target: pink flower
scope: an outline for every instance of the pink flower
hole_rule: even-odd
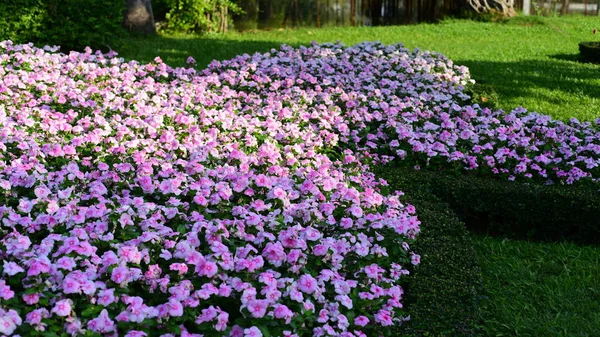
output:
[[[201,276],[205,276],[209,278],[213,277],[217,274],[218,270],[217,264],[213,262],[207,261],[205,262],[197,265],[196,268],[196,273]]]
[[[211,321],[217,317],[218,315],[218,310],[217,310],[212,306],[208,307],[210,308],[204,309],[203,309],[200,315],[196,318],[195,322],[198,324]]]
[[[225,312],[221,311],[217,317],[217,322],[215,325],[215,330],[219,331],[223,331],[227,328],[227,324],[229,319],[229,314]]]
[[[40,309],[36,309],[28,313],[25,320],[28,324],[33,325],[40,325],[42,320],[42,319],[46,318],[50,316],[50,314],[46,309],[42,308]]]
[[[30,266],[27,272],[27,276],[36,276],[43,273],[48,273],[50,270],[50,264],[48,259],[46,258],[38,258],[33,261]]]
[[[262,337],[263,335],[261,331],[256,327],[250,327],[252,328],[244,329],[244,337]]]
[[[92,331],[100,333],[104,333],[111,332],[115,331],[115,324],[111,318],[110,318],[106,309],[103,309],[98,317],[89,321],[88,324],[88,328]]]
[[[37,198],[42,199],[44,199],[49,196],[51,192],[47,187],[43,186],[39,186],[34,189],[34,192]]]
[[[178,301],[172,299],[165,305],[168,306],[168,312],[170,316],[175,317],[179,317],[183,315],[183,308],[182,304]]]
[[[68,276],[67,276],[63,282],[63,290],[65,294],[69,294],[80,293],[81,291],[81,285],[75,278]]]
[[[14,319],[8,316],[0,316],[0,333],[1,333],[8,336],[13,334],[13,333],[17,328],[19,324],[16,323]]]
[[[365,267],[364,270],[366,274],[369,278],[376,279],[378,279],[382,270],[377,264],[372,264],[370,265]]]
[[[3,268],[3,273],[7,274],[9,276],[13,276],[17,274],[25,271],[24,269],[14,262],[4,261]]]
[[[64,299],[66,300],[61,300],[57,302],[56,303],[51,311],[53,313],[54,313],[58,316],[69,316],[71,313],[72,307],[71,309],[72,301],[69,299]]]
[[[175,271],[177,271],[179,276],[186,274],[188,270],[188,266],[186,264],[182,263],[174,263],[170,265],[169,269]]]
[[[7,301],[12,298],[13,298],[15,294],[14,291],[11,290],[10,286],[6,285],[5,281],[4,280],[0,280],[0,298],[1,298]]]
[[[36,293],[32,294],[23,294],[22,297],[24,302],[29,305],[33,305],[38,303],[40,298],[40,295]]]
[[[315,292],[318,288],[317,280],[312,277],[311,275],[305,274],[303,275],[302,275],[298,281],[298,289],[306,293],[311,294]]]
[[[292,318],[293,318],[293,312],[286,306],[281,304],[277,304],[274,309],[273,313],[275,318],[281,319],[285,319],[285,323],[288,324],[290,323]]]
[[[110,289],[102,290],[98,292],[98,298],[97,303],[106,307],[110,305],[111,304],[116,302],[116,299],[114,295],[114,289]]]
[[[363,327],[367,325],[369,323],[369,319],[365,316],[359,316],[355,318],[354,323],[355,325]]]
[[[254,318],[263,318],[266,313],[267,307],[268,309],[269,304],[267,300],[250,300],[246,305],[248,310]]]
[[[375,317],[375,322],[378,323],[383,326],[389,326],[393,324],[392,319],[391,313],[389,311],[381,309],[374,317]]]
[[[115,268],[114,268],[111,274],[111,280],[116,283],[119,284],[124,284],[128,279],[129,270],[127,267],[123,266],[119,266]]]
[[[418,265],[420,262],[420,255],[416,254],[411,254],[411,263],[414,265]]]

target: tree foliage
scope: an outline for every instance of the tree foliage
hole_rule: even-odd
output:
[[[165,22],[161,25],[160,30],[168,32],[196,33],[213,32],[226,32],[231,20],[230,14],[240,12],[240,8],[236,4],[229,0],[165,0],[166,4],[169,9],[167,13]]]

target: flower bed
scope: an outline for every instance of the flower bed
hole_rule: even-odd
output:
[[[255,91],[269,92],[282,81],[293,79],[306,91],[330,94],[319,102],[331,110],[339,109],[342,122],[337,122],[333,127],[344,145],[361,153],[369,153],[381,162],[396,161],[400,164],[438,170],[473,171],[483,175],[499,176],[509,180],[536,181],[543,183],[573,183],[580,180],[596,182],[600,176],[600,118],[592,123],[573,119],[565,123],[537,113],[530,113],[521,107],[509,112],[487,110],[476,105],[463,104],[469,99],[463,88],[470,83],[468,71],[465,67],[455,67],[443,56],[417,50],[412,53],[398,45],[364,44],[348,48],[338,45],[327,45],[296,49],[288,48],[266,54],[244,55],[230,61],[214,62],[205,73],[223,77],[231,73],[241,73],[244,80],[230,84],[242,89],[250,87]]]
[[[383,182],[375,179],[358,155],[350,150],[332,153],[339,141],[331,126],[341,117],[328,113],[328,108],[310,105],[313,94],[296,88],[268,93],[235,89],[216,76],[198,76],[193,69],[172,69],[157,59],[153,64],[126,63],[109,55],[88,52],[65,55],[4,41],[0,48],[0,147],[0,254],[2,259],[0,289],[0,334],[34,336],[43,334],[153,336],[296,336],[332,334],[344,336],[371,336],[403,321],[401,278],[420,257],[410,251],[409,244],[420,229],[413,207],[400,203],[398,194],[382,195],[378,191]],[[222,75],[232,81],[241,80],[236,74]]]
[[[437,54],[372,43],[350,47],[328,44],[244,56],[212,64],[200,74],[191,68],[171,68],[158,59],[147,65],[93,52],[60,54],[50,49],[0,43],[0,258],[0,333],[36,336],[44,332],[75,335],[180,336],[371,336],[392,334],[391,326],[404,322],[402,278],[420,258],[409,248],[420,227],[412,206],[401,204],[399,192],[388,195],[380,191],[386,183],[370,173],[368,164],[395,161],[405,165],[448,170],[471,170],[515,179],[560,182],[597,181],[600,148],[597,124],[573,122],[564,123],[519,109],[507,114],[466,105],[465,87],[470,83],[468,70]]]

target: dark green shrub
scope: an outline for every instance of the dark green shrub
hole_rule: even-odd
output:
[[[0,40],[9,39],[17,43],[24,43],[33,42],[39,45],[60,45],[64,50],[75,49],[82,49],[87,46],[105,49],[110,45],[114,38],[123,33],[122,23],[125,4],[124,0],[2,0],[0,6]]]
[[[407,174],[405,169],[381,169],[376,173],[390,183],[390,189],[401,190],[406,193],[406,201],[414,205],[417,209],[422,231],[413,247],[422,256],[421,263],[415,270],[407,284],[405,301],[408,312],[412,319],[398,331],[398,336],[477,336],[479,319],[478,296],[483,291],[480,271],[470,237],[464,225],[444,202],[429,192],[428,186],[422,184],[417,173]]]
[[[597,187],[579,186],[549,186],[501,181],[468,176],[439,178],[435,180],[436,194],[442,199],[447,201],[468,226],[474,230],[510,237],[545,240],[569,240],[581,243],[600,243],[600,194]]]
[[[574,242],[596,244],[600,243],[600,189],[595,185],[545,185],[521,183],[467,175],[452,176],[434,172],[416,172],[418,180],[434,194],[449,204],[459,217],[471,230],[513,238],[533,239],[547,241],[569,240]]]
[[[166,21],[159,27],[163,31],[169,32],[190,33],[215,32],[222,32],[226,31],[228,26],[231,22],[231,14],[239,12],[240,8],[230,0],[165,0],[167,6],[169,10],[166,14]]]

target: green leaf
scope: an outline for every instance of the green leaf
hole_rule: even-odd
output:
[[[261,331],[264,337],[270,337],[271,335],[268,329],[264,326],[259,326],[259,328]]]

